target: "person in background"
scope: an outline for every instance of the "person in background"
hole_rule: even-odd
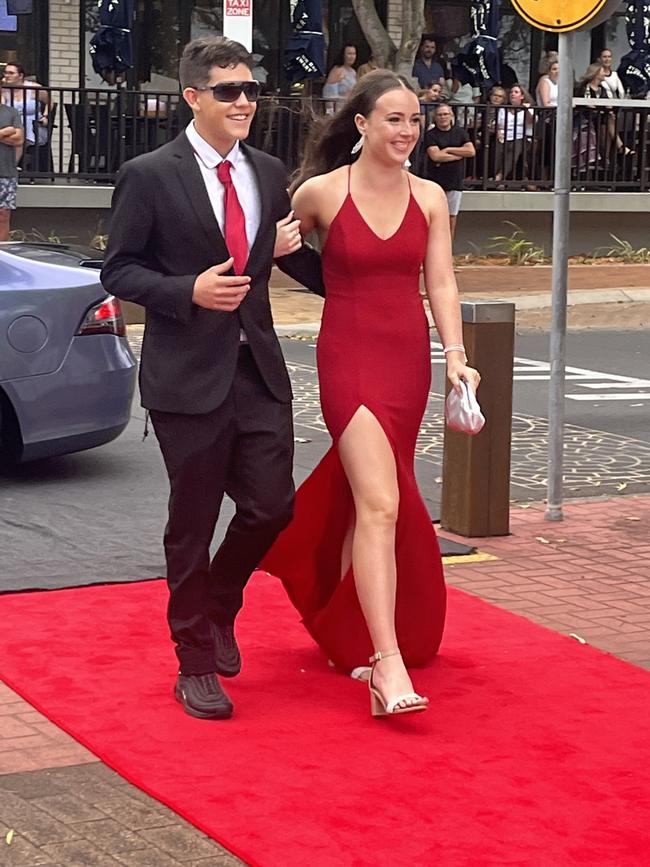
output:
[[[625,96],[625,89],[617,72],[612,68],[613,56],[611,50],[607,48],[603,48],[596,61],[602,66],[605,71],[605,76],[602,82],[603,86],[607,92],[609,98],[618,98],[623,99]]]
[[[18,157],[24,141],[24,134],[22,120],[20,113],[16,108],[0,103],[0,241],[9,241],[11,211],[16,208],[17,180],[18,176],[17,165]]]
[[[498,151],[497,164],[500,169],[494,180],[510,179],[525,180],[528,176],[528,162],[532,144],[534,125],[534,111],[531,107],[532,100],[530,95],[517,83],[510,88],[508,95],[508,106],[499,109],[497,113],[497,145]]]
[[[536,91],[536,101],[539,106],[547,108],[551,107],[556,108],[558,101],[558,89],[559,67],[558,56],[556,52],[548,52],[540,62],[540,77],[537,84]]]
[[[427,88],[419,91],[418,96],[420,102],[426,104],[435,104],[443,101],[443,86],[438,82],[434,82]]]
[[[417,57],[414,64],[412,72],[413,77],[416,78],[421,89],[427,89],[431,83],[436,82],[444,85],[445,81],[445,70],[443,65],[437,57],[437,45],[435,37],[431,34],[423,34],[420,45]]]
[[[43,106],[47,107],[49,100],[48,92],[32,77],[27,79],[24,67],[18,63],[6,63],[3,79],[3,102],[8,105],[13,105],[23,116],[25,139],[27,147],[37,143],[42,144],[47,141],[47,113]]]
[[[599,53],[598,62],[604,70],[605,76],[602,80],[602,86],[607,93],[607,97],[611,99],[625,99],[625,89],[617,72],[612,69],[613,56],[610,49],[605,48]],[[610,138],[614,143],[618,153],[624,156],[630,156],[635,153],[631,148],[626,147],[618,132],[618,121],[616,109],[610,113],[608,131]],[[622,117],[625,127],[625,113]],[[623,134],[625,135],[625,128]]]
[[[536,174],[546,181],[552,177],[554,154],[554,111],[557,107],[558,101],[558,89],[559,65],[557,52],[549,51],[541,58],[539,66],[540,77],[537,83],[535,96],[537,105],[543,111],[537,111],[537,133],[535,137],[535,151],[534,161],[537,166]]]
[[[357,79],[359,79],[370,72],[383,67],[383,63],[379,60],[372,54],[368,61],[360,66],[357,71]]]
[[[418,91],[418,97],[420,104],[421,112],[420,117],[422,128],[425,130],[434,126],[434,110],[435,106],[442,102],[446,102],[442,85],[437,82],[433,82],[428,89]],[[411,159],[411,163],[415,162],[416,167],[415,171],[419,176],[426,175],[426,168],[425,164],[427,160],[425,147],[422,139],[420,139],[415,148]]]
[[[500,180],[502,176],[502,168],[503,150],[498,143],[497,128],[497,118],[502,106],[505,106],[507,99],[507,91],[499,85],[495,85],[489,91],[486,108],[480,120],[482,148],[487,149],[487,171],[489,180]],[[480,163],[483,164],[483,156]]]
[[[635,152],[625,145],[618,135],[616,114],[611,108],[596,112],[593,107],[574,111],[574,160],[583,166],[594,166],[602,156],[606,159],[608,145],[604,138],[608,139],[620,155],[632,156]],[[605,85],[607,73],[606,68],[598,61],[589,66],[576,86],[575,96],[590,99],[609,99],[609,93]],[[606,113],[606,119],[602,116]]]
[[[323,90],[322,95],[324,99],[340,99],[345,98],[355,85],[357,80],[357,73],[354,67],[357,57],[357,51],[356,46],[347,43],[342,50],[340,60],[338,64],[333,66],[328,75]]]
[[[465,159],[475,157],[475,148],[466,130],[455,125],[453,111],[448,105],[441,103],[434,108],[434,126],[426,132],[425,141],[426,152],[429,159],[427,177],[438,184],[444,190],[447,200],[452,242],[455,233],[462,196],[463,181],[465,176]]]
[[[455,123],[459,126],[470,128],[476,126],[476,110],[468,107],[475,104],[477,95],[481,93],[479,89],[474,87],[469,80],[467,71],[458,62],[451,61],[451,78],[446,81],[443,93],[445,100],[449,105],[458,106],[455,110]]]

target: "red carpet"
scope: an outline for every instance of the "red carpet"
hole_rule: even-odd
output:
[[[239,632],[246,668],[229,690],[236,704],[236,718],[223,723],[192,720],[172,699],[174,660],[164,621],[166,591],[163,582],[95,587],[0,597],[0,671],[7,683],[133,783],[160,799],[250,864],[270,866],[358,867],[365,865],[526,865],[646,865],[650,858],[650,674],[458,592],[451,592],[448,627],[440,658],[427,670],[416,673],[416,685],[432,698],[432,709],[426,714],[389,720],[371,720],[365,686],[331,672],[298,623],[277,581],[261,574],[251,584]]]

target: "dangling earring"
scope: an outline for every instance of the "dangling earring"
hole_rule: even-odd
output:
[[[362,132],[359,139],[352,148],[350,153],[353,155],[358,153],[363,147],[365,134]]]

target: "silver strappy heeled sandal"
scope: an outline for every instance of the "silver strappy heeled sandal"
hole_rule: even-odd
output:
[[[377,652],[368,659],[372,666],[369,679],[369,686],[371,706],[371,713],[373,717],[425,711],[428,706],[428,699],[413,692],[397,696],[386,701],[373,682],[374,669],[377,662],[390,656],[401,655],[399,649],[385,653]],[[404,707],[399,706],[402,701],[412,702]]]

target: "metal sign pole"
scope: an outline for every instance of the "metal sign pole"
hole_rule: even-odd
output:
[[[563,450],[564,428],[566,323],[567,317],[568,247],[570,214],[570,185],[571,179],[573,72],[572,52],[573,36],[571,32],[559,34],[559,65],[558,104],[556,114],[553,227],[552,260],[552,317],[550,343],[549,422],[548,478],[546,520],[553,521],[563,521],[562,503],[563,499]]]

